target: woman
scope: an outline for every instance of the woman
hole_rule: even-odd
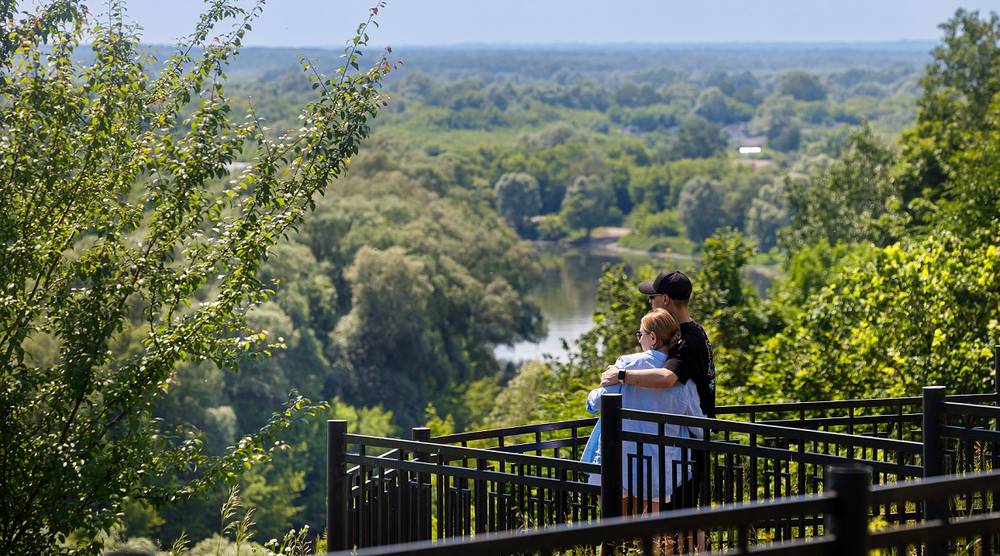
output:
[[[642,495],[642,499],[651,503],[646,507],[651,511],[658,511],[660,502],[668,502],[675,482],[679,484],[690,477],[690,469],[676,469],[674,463],[682,460],[680,447],[667,446],[664,451],[665,489],[666,500],[660,500],[660,474],[659,447],[653,443],[644,445],[642,457],[636,458],[637,449],[635,442],[625,441],[622,445],[623,497]],[[605,393],[622,393],[622,408],[703,417],[696,386],[692,380],[667,388],[650,388],[628,384],[627,378],[624,384],[597,388],[590,392],[587,402],[588,412],[597,413],[600,409],[601,395]],[[679,325],[665,309],[654,309],[642,317],[639,330],[635,334],[643,351],[619,357],[614,366],[627,372],[631,370],[663,367],[669,349],[679,338]],[[658,423],[624,419],[622,425],[623,430],[657,435]],[[599,462],[600,422],[583,452],[585,460]],[[701,438],[699,429],[689,430],[686,426],[667,424],[664,429],[665,436]],[[641,463],[643,480],[641,485],[637,483],[638,467]],[[599,482],[599,476],[591,475],[591,482]]]

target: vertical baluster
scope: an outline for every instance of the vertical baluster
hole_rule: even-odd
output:
[[[742,523],[738,526],[737,533],[737,549],[739,554],[747,554],[749,550],[748,528],[747,524]]]
[[[653,537],[649,536],[643,536],[641,540],[642,548],[642,554],[645,556],[653,556],[654,553],[653,548]]]
[[[899,402],[897,406],[897,421],[896,425],[898,429],[897,436],[898,440],[904,440],[904,428],[903,403]]]
[[[710,426],[702,427],[703,440],[704,447],[699,455],[696,450],[692,452],[693,465],[695,472],[691,478],[695,481],[695,485],[699,486],[698,491],[693,493],[691,503],[692,507],[697,504],[708,507],[712,504],[710,486],[711,476],[710,467],[712,464],[712,453],[711,446],[713,430]]]
[[[995,392],[994,406],[1000,406],[1000,345],[994,345],[994,394]],[[996,470],[1000,469],[1000,454],[998,454],[998,444],[995,440],[987,444],[990,454],[991,469]],[[983,537],[983,554],[993,554],[996,547],[994,541],[994,534],[989,534]],[[1000,496],[1000,491],[993,491],[991,494],[988,507],[984,502],[984,510],[988,509],[989,513],[996,511],[997,501]],[[1000,418],[993,419],[993,431],[1000,431]]]
[[[447,518],[445,513],[448,508],[447,499],[447,479],[443,467],[444,455],[439,451],[437,455],[436,468],[434,473],[437,501],[437,524],[436,533],[438,539],[443,539],[446,535]]]
[[[372,478],[374,471],[373,467],[365,466],[364,470],[361,499],[363,503],[363,529],[365,546],[375,546],[373,521],[374,522],[375,501],[373,499],[371,489]],[[363,456],[365,452],[365,448],[361,447],[359,451]]]
[[[462,502],[463,518],[463,536],[470,537],[473,533],[473,526],[472,522],[473,518],[472,513],[472,492],[468,486],[468,481],[465,481],[465,487],[462,493],[463,498]]]
[[[757,456],[751,453],[749,462],[750,468],[750,489],[749,496],[751,501],[757,500],[758,476],[758,465]],[[757,446],[757,433],[752,431],[749,435],[749,443],[752,449]],[[750,422],[752,423],[756,422],[755,417],[755,412],[750,412]]]
[[[693,481],[696,475],[691,472],[689,453],[690,449],[682,446],[679,449],[681,459],[679,469],[679,476],[673,478],[672,484],[676,492],[679,486],[684,485],[689,480]],[[693,507],[695,498],[698,494],[691,488],[683,488],[678,490],[681,498],[682,507]],[[707,473],[703,480],[710,481],[709,477]],[[707,460],[709,454],[706,450],[705,454]],[[693,482],[685,486],[694,486]]]
[[[378,512],[377,516],[378,522],[377,528],[379,535],[378,537],[380,545],[390,544],[389,537],[387,498],[386,490],[385,486],[386,482],[385,474],[386,470],[385,466],[378,466],[378,477],[375,483],[378,502],[377,508]]]
[[[489,531],[496,531],[500,530],[498,518],[500,488],[502,488],[499,482],[490,481],[488,484],[491,488],[487,494],[488,512],[489,513],[487,522],[488,522]]]
[[[409,501],[409,493],[410,485],[409,472],[403,470],[401,465],[397,465],[397,472],[398,486],[396,489],[396,506],[395,510],[397,523],[396,527],[397,531],[397,542],[406,542],[410,540],[407,524],[407,517],[411,511]],[[399,449],[397,452],[397,463],[405,461],[405,450]]]
[[[629,490],[636,499],[636,508],[635,513],[638,515],[643,513],[645,507],[644,502],[644,497],[643,493],[645,484],[645,461],[644,444],[641,440],[634,444],[636,457],[635,458],[636,470],[635,477],[636,481],[635,488]]]
[[[416,480],[415,493],[414,530],[414,540],[429,540],[431,536],[431,517],[432,507],[431,480],[432,475],[426,472],[419,472],[414,475]],[[429,443],[431,436],[431,430],[426,427],[413,427],[411,431],[411,439],[416,442]],[[431,454],[423,451],[414,451],[413,456],[415,462],[429,463]]]
[[[634,483],[633,464],[635,460],[635,455],[630,452],[626,452],[626,476],[625,489],[627,493],[627,500],[626,504],[625,515],[632,515],[635,513],[633,509],[633,503],[635,490],[634,487]]]
[[[854,434],[854,426],[855,410],[854,406],[850,406],[849,409],[848,432],[849,436]],[[847,446],[847,452],[846,457],[849,459],[854,459],[854,449],[853,445],[849,442]]]
[[[735,465],[734,473],[736,481],[734,490],[735,494],[739,498],[734,498],[733,502],[743,502],[744,500],[745,487],[744,480],[744,472],[747,468],[743,465]]]
[[[459,521],[458,516],[456,479],[448,475],[444,475],[444,496],[446,500],[445,507],[445,525],[444,529],[446,538],[450,538],[458,536]]]
[[[656,447],[658,456],[658,462],[656,471],[658,480],[658,491],[657,496],[661,504],[661,508],[665,508],[666,494],[666,453],[665,424],[660,421],[657,425],[657,436],[659,440]],[[674,485],[674,491],[676,491],[676,485]]]
[[[475,534],[484,534],[487,530],[487,521],[488,517],[487,502],[487,481],[482,478],[477,478],[474,482],[474,486],[475,492],[474,496]],[[480,458],[475,459],[477,471],[481,473],[486,471],[486,461]]]
[[[561,524],[566,522],[567,510],[568,485],[567,484],[567,470],[563,468],[558,468],[558,480],[560,483],[556,497],[557,497],[556,507],[555,511],[556,515],[555,523]]]
[[[526,508],[529,502],[528,498],[530,494],[528,491],[528,487],[522,482],[518,483],[517,491],[518,493],[516,501],[516,511],[523,511],[522,508]],[[523,479],[525,475],[525,464],[520,463],[516,465],[518,476]],[[526,526],[526,523],[519,523],[515,526],[522,527]]]

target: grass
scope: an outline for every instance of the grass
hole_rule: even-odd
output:
[[[618,241],[618,245],[625,248],[643,250],[653,252],[662,252],[675,253],[689,255],[694,254],[696,246],[692,241],[685,237],[681,236],[647,236],[634,232],[624,236]]]

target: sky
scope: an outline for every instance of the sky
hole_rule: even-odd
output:
[[[874,42],[908,40],[938,40],[942,34],[936,26],[950,17],[957,8],[1000,11],[1000,0],[665,0],[630,3],[608,0],[390,0],[379,16],[380,29],[373,35],[373,43],[403,46],[482,44],[569,44],[807,42]],[[246,43],[252,46],[308,47],[341,47],[377,0],[270,0]],[[127,4],[131,17],[144,27],[143,42],[150,44],[174,44],[179,36],[189,33],[203,5],[202,0],[133,0]]]

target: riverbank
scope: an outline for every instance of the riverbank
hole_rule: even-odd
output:
[[[532,243],[543,247],[569,249],[580,249],[597,256],[621,257],[621,256],[646,258],[651,257],[662,260],[697,261],[698,256],[688,253],[684,253],[647,250],[621,246],[620,239],[632,233],[631,228],[621,227],[600,227],[594,229],[589,237],[573,242],[539,240]]]
[[[600,227],[594,229],[589,237],[575,242],[545,241],[532,242],[544,249],[577,249],[599,257],[609,257],[620,258],[629,263],[648,264],[655,264],[655,262],[672,261],[681,269],[696,270],[700,263],[700,256],[694,253],[670,251],[646,250],[621,245],[621,239],[634,232],[626,227]],[[784,275],[779,263],[775,262],[766,264],[749,264],[744,267],[744,278],[751,282],[762,296],[767,294],[772,283]]]

